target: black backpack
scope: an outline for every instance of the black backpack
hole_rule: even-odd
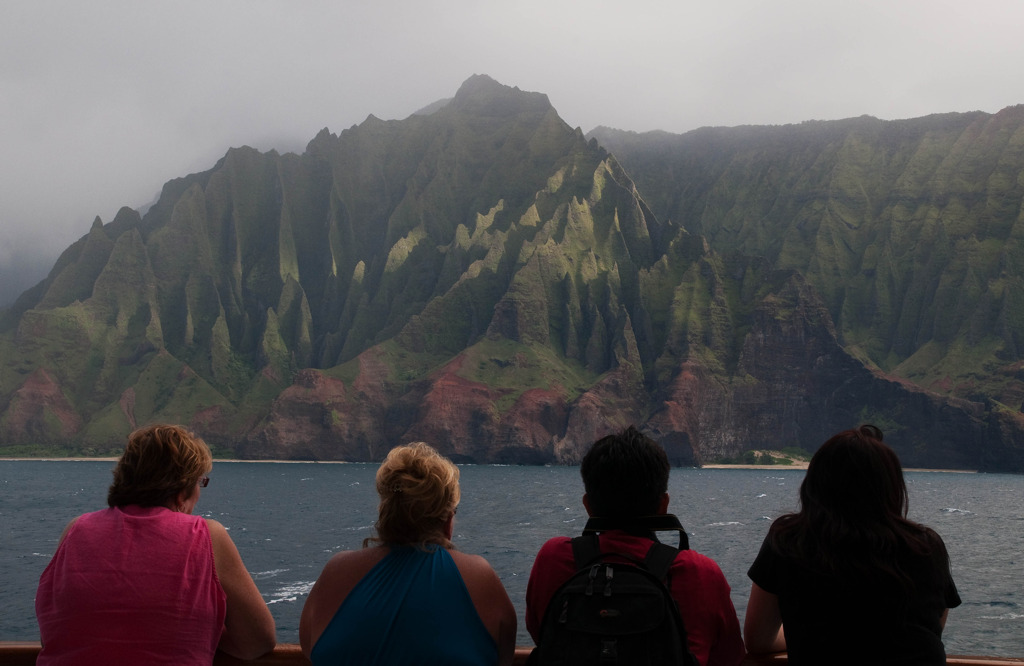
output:
[[[605,664],[667,666],[701,666],[688,648],[686,632],[676,603],[664,582],[678,552],[688,547],[685,532],[673,515],[655,517],[663,526],[646,525],[630,531],[649,535],[652,529],[673,529],[680,533],[680,549],[655,541],[642,562],[623,554],[601,552],[597,532],[611,527],[606,520],[590,519],[583,535],[573,539],[572,544],[577,572],[555,592],[546,610],[541,627],[539,646],[532,652],[528,663],[532,666],[560,666]]]

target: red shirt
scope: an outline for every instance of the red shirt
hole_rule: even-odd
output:
[[[679,553],[669,572],[670,591],[678,604],[687,634],[690,649],[703,666],[738,666],[745,655],[738,619],[730,595],[730,588],[718,565],[711,559],[690,549]],[[559,587],[576,572],[570,537],[555,537],[545,543],[538,554],[531,572],[526,593],[526,626],[534,641],[538,641],[544,614],[552,597]],[[652,543],[650,539],[630,535],[620,531],[611,531],[600,534],[601,552],[619,552],[642,560]]]
[[[202,517],[173,512],[163,507],[149,508],[130,506],[88,513],[75,520],[41,577],[36,598],[36,612],[43,646],[37,661],[38,665],[73,664],[77,666],[95,664],[211,664],[222,633],[226,614],[226,596],[215,572],[211,539],[206,521]]]

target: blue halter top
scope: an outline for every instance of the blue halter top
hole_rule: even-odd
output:
[[[468,590],[449,552],[443,547],[429,545],[425,548],[411,546],[395,547],[362,578],[348,595],[312,649],[311,660],[314,666],[333,664],[421,664],[491,666],[497,663],[498,653],[496,644],[477,613]]]

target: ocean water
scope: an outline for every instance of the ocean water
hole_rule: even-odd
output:
[[[308,592],[329,557],[340,550],[357,549],[372,532],[377,500],[374,485],[375,464],[215,462],[209,487],[203,490],[196,512],[224,523],[276,619],[279,642],[297,642],[299,615]],[[947,652],[1024,658],[1024,476],[933,472],[907,472],[912,518],[936,529],[945,540],[963,605],[950,613],[944,636]],[[534,555],[550,536],[579,534],[587,518],[581,504],[583,490],[577,467],[480,466],[460,465],[462,494],[453,540],[460,550],[485,556],[499,574],[519,614],[519,645],[532,643],[523,626],[525,590]],[[96,461],[0,461],[0,640],[35,640],[34,595],[38,577],[51,558],[65,523],[83,512],[104,508],[113,463]],[[728,580],[741,625],[750,588],[746,573],[773,518],[795,509],[803,470],[685,469],[674,469],[670,479],[670,508],[686,527],[692,548],[717,560]]]

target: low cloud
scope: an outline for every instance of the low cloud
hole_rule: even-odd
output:
[[[565,121],[586,131],[600,124],[628,130],[684,132],[705,125],[777,124],[868,115],[890,119],[966,110],[994,111],[1024,101],[1017,82],[1024,79],[1024,42],[1018,35],[1024,8],[1017,0],[825,3],[816,0],[728,3],[580,0],[525,0],[514,5],[463,0],[383,0],[373,3],[287,2],[283,0],[140,2],[133,0],[48,0],[10,4],[0,25],[0,141],[0,294],[43,278],[55,256],[87,231],[95,215],[109,222],[121,206],[145,206],[167,180],[210,168],[233,145],[296,152],[324,126],[337,133],[368,117],[403,118],[436,100],[451,96],[470,74],[487,74],[501,83],[546,94]]]

